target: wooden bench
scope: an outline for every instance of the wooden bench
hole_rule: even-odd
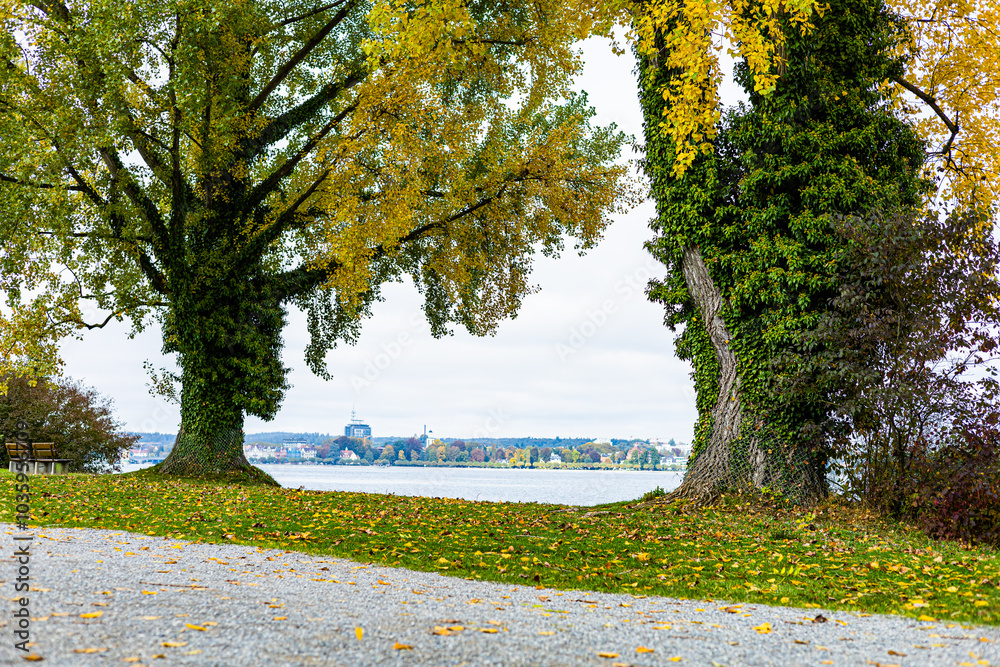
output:
[[[62,474],[68,472],[68,466],[72,459],[62,459],[57,457],[54,443],[31,443],[28,458],[25,462],[28,468],[22,468],[21,472],[32,474]],[[5,443],[8,455],[10,459],[9,468],[10,472],[17,472],[16,464],[27,447],[18,443]]]

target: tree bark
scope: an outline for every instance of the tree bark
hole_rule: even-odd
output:
[[[680,486],[670,494],[668,498],[692,500],[697,505],[703,505],[717,498],[722,489],[731,479],[731,446],[740,434],[743,408],[736,358],[730,343],[732,337],[721,314],[723,299],[706,266],[697,247],[686,247],[683,254],[682,269],[689,293],[695,302],[715,350],[720,370],[718,398],[712,412],[712,431],[706,446],[693,461]]]

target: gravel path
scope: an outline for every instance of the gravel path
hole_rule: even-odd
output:
[[[50,665],[291,665],[724,665],[728,667],[758,665],[1000,665],[1000,628],[923,622],[900,617],[754,605],[730,606],[721,601],[683,601],[669,598],[544,589],[487,583],[280,550],[264,550],[242,545],[208,545],[106,530],[48,528],[34,532],[31,548],[31,650]],[[16,601],[13,550],[18,532],[9,524],[0,524],[5,543],[0,578],[6,597]],[[0,620],[0,664],[23,664],[21,652],[14,650],[15,601]],[[767,623],[771,632],[757,632]],[[829,620],[815,622],[818,613]]]

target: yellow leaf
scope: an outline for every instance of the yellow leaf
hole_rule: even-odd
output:
[[[538,634],[541,635],[550,636],[555,634],[555,632],[553,631],[539,631]]]
[[[361,641],[363,637],[363,633],[364,633],[363,629],[360,625],[355,628],[355,634],[359,642],[360,641]]]
[[[479,631],[485,633],[496,633],[499,631],[495,628],[479,628]]]
[[[393,649],[398,650],[410,650],[413,648],[412,645],[408,645],[397,642],[393,645]]]
[[[187,645],[187,642],[169,641],[167,642],[162,642],[161,646],[168,647],[182,647]]]
[[[101,611],[92,612],[80,614],[80,617],[85,619],[96,618],[102,616],[103,612]]]
[[[679,656],[675,656],[668,659],[672,662],[678,662],[682,660],[683,659]]]
[[[198,625],[190,624],[185,624],[185,626],[189,629],[200,631],[205,631],[208,629],[206,628]]]
[[[761,625],[753,628],[753,629],[760,634],[766,634],[771,633],[772,629],[769,622],[766,622]]]
[[[619,654],[617,653],[605,652],[599,652],[598,651],[597,656],[603,658],[615,658],[619,656]]]
[[[154,591],[148,591],[144,590],[143,589],[142,594],[147,595],[154,595],[158,593]]]
[[[90,654],[108,651],[109,650],[106,646],[102,648],[90,648],[74,649],[73,653],[79,653]]]
[[[642,646],[640,646],[636,648],[636,652],[639,653],[650,653],[654,652],[654,649]]]
[[[919,621],[932,622],[936,621],[937,620],[933,617],[926,615],[920,615],[918,618]]]
[[[978,600],[973,603],[975,607],[979,607],[988,606],[989,604],[987,601],[983,600]]]
[[[41,661],[45,659],[40,655],[32,653],[28,654],[23,656],[23,659],[27,661]]]
[[[277,621],[282,620],[287,620],[288,617],[286,616],[277,616],[272,619],[273,620]]]

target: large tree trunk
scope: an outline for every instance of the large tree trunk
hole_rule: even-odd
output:
[[[711,277],[697,247],[684,248],[682,269],[689,292],[695,302],[716,353],[720,371],[718,398],[712,412],[712,430],[706,446],[694,459],[681,484],[669,497],[676,499],[688,499],[699,505],[712,501],[729,482],[731,477],[731,452],[733,443],[740,435],[743,408],[736,358],[730,346],[731,336],[720,313],[723,303],[721,294]]]

